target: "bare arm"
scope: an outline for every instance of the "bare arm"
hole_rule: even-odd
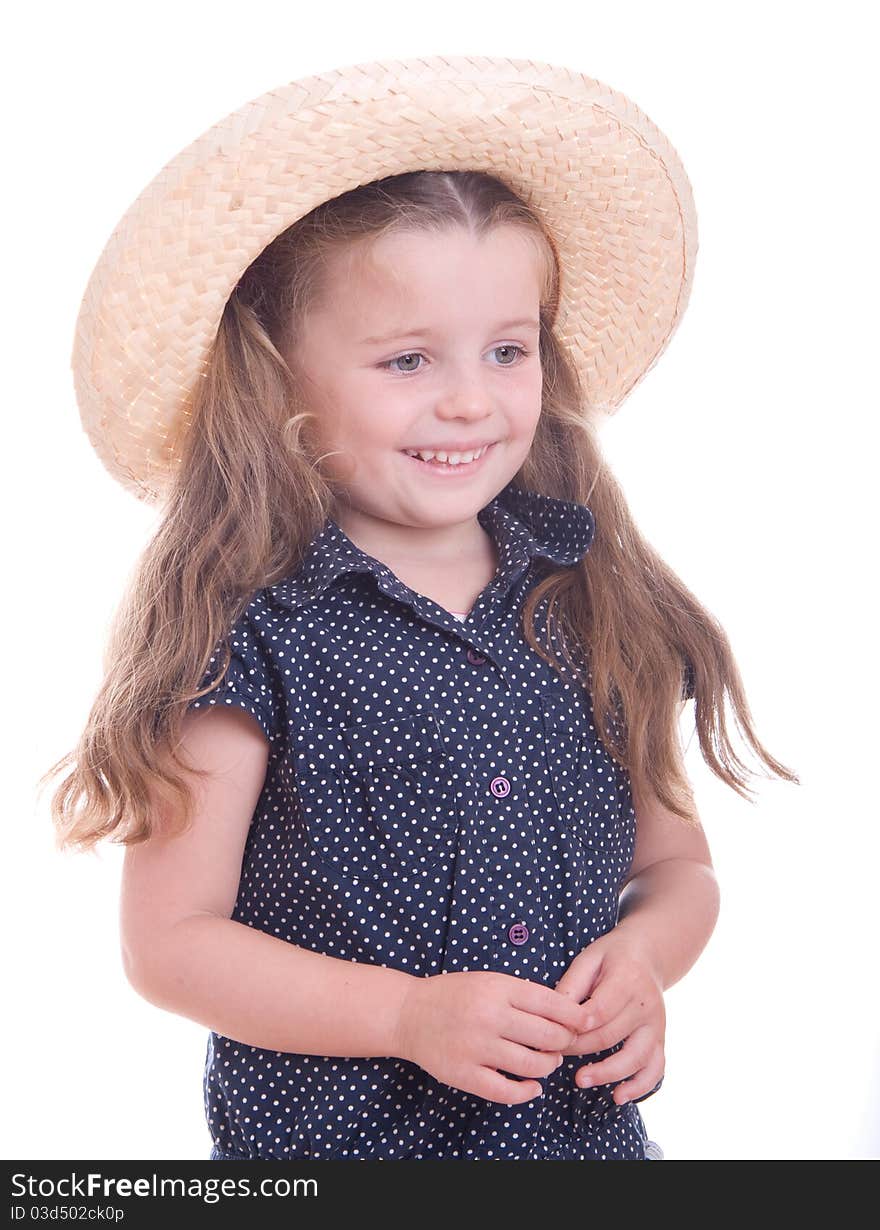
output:
[[[622,895],[617,930],[628,933],[648,955],[663,991],[680,980],[694,964],[710,938],[718,917],[720,893],[713,867],[697,859],[669,858],[647,868],[629,882]]]
[[[192,713],[185,720],[182,749],[195,765],[212,770],[212,778],[195,786],[199,803],[192,829],[177,838],[158,835],[126,850],[120,913],[123,961],[130,984],[148,1001],[243,1043],[280,1051],[321,1055],[363,1057],[397,1055],[397,1030],[401,1007],[415,977],[398,970],[335,958],[300,947],[231,919],[249,824],[265,775],[269,747],[255,720],[241,710],[220,708]]]
[[[714,929],[720,909],[720,892],[703,827],[691,827],[663,807],[655,797],[645,798],[634,793],[633,800],[637,821],[636,846],[632,865],[620,897],[618,929],[627,934],[646,952],[664,990],[680,980],[694,964],[705,947]]]
[[[351,962],[304,949],[238,922],[206,914],[180,919],[154,953],[149,972],[129,978],[139,993],[159,1007],[190,1018],[223,1035],[253,1046],[288,1052],[335,1056],[389,1056],[397,1053],[397,1028],[404,997],[414,977],[401,971],[360,962]]]

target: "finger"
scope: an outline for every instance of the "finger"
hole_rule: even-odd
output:
[[[655,1091],[664,1075],[664,1062],[656,1062],[647,1065],[631,1077],[617,1084],[612,1094],[612,1098],[618,1106],[624,1105],[647,1094]]]
[[[572,1047],[577,1039],[577,1031],[548,1018],[524,1011],[512,1007],[510,1020],[503,1025],[499,1035],[510,1042],[532,1047],[541,1052],[561,1054],[564,1049]],[[584,1051],[575,1051],[571,1053],[582,1054]]]
[[[553,989],[579,1003],[591,994],[600,974],[604,957],[603,949],[596,942],[577,954]]]
[[[586,1033],[614,1019],[633,998],[630,985],[625,979],[616,977],[612,974],[603,979],[592,994],[581,1007],[579,1032]]]
[[[575,1069],[575,1083],[580,1087],[591,1087],[629,1079],[637,1075],[646,1066],[659,1064],[661,1071],[663,1066],[663,1048],[661,1042],[646,1027],[631,1034],[614,1054]]]
[[[549,1051],[538,1050],[501,1037],[492,1047],[491,1060],[494,1066],[517,1076],[539,1078],[545,1078],[562,1064],[563,1058],[560,1051]]]
[[[494,1069],[480,1066],[479,1078],[471,1092],[488,1100],[507,1105],[518,1105],[543,1095],[543,1087],[536,1079],[517,1080],[504,1076]]]
[[[629,1001],[621,1012],[608,1021],[590,1030],[578,1033],[571,1045],[579,1050],[574,1053],[585,1054],[594,1054],[616,1045],[631,1035],[636,1030],[644,1025],[644,1019],[638,1008],[633,1002]]]
[[[583,1008],[568,996],[548,987],[522,979],[515,980],[523,985],[512,988],[509,1003],[520,1010],[531,1013],[562,1025],[574,1032],[581,1031]]]
[[[647,1090],[643,1090],[639,1087],[630,1087],[630,1081],[622,1082],[616,1086],[613,1097],[618,1105],[623,1105],[629,1102],[639,1102],[656,1093],[662,1085],[666,1070],[661,1070],[659,1077]],[[647,1067],[640,1076],[640,1084],[644,1075],[644,1083],[648,1083],[649,1078],[646,1074],[651,1070]],[[618,1089],[623,1091],[620,1097],[615,1096]],[[665,1064],[660,1067],[665,1069]]]
[[[613,1086],[611,1097],[615,1104],[621,1106],[649,1091],[658,1083],[662,1074],[662,1064],[655,1062],[641,1067],[632,1072],[625,1078],[595,1079],[585,1084],[579,1077],[576,1082],[579,1088],[594,1088],[600,1086]]]

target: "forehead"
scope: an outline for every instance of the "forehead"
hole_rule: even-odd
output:
[[[359,241],[334,254],[327,264],[329,294],[322,305],[343,327],[352,327],[355,321],[385,324],[389,315],[401,314],[401,321],[417,311],[421,325],[453,309],[459,317],[470,308],[477,318],[503,310],[509,315],[535,307],[541,296],[544,265],[541,252],[533,237],[521,228],[504,224],[479,237],[459,226],[428,232],[399,229],[368,241]]]

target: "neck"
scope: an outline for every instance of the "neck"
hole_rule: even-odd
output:
[[[361,550],[384,562],[392,559],[399,564],[416,567],[432,566],[440,570],[463,567],[486,559],[487,554],[494,554],[494,542],[475,517],[469,521],[448,526],[426,528],[400,524],[365,515],[355,510],[343,509],[334,518],[341,529]]]

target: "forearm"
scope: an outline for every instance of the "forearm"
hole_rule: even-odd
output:
[[[287,1052],[335,1056],[364,1057],[393,1055],[401,1004],[415,977],[400,970],[328,956],[297,946],[233,920],[207,914],[190,917],[173,926],[127,976],[138,993],[161,1008],[189,1018],[222,1035],[252,1046]]]
[[[720,891],[713,867],[690,859],[674,858],[655,863],[630,881],[620,895],[618,929],[630,935],[647,956],[657,975],[661,987],[664,991],[684,976],[696,961],[714,930],[720,907]]]

